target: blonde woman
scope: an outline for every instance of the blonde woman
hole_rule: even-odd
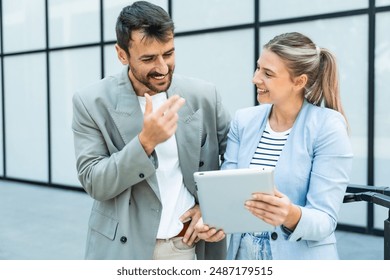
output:
[[[337,259],[338,256],[334,232],[337,224],[338,214],[349,179],[353,156],[348,131],[348,126],[340,100],[336,62],[334,56],[327,50],[316,45],[306,36],[294,32],[277,36],[265,45],[258,61],[253,81],[257,89],[259,106],[239,110],[232,121],[229,133],[224,163],[222,169],[257,167],[274,169],[275,173],[276,194],[273,196],[256,193],[245,203],[245,207],[256,217],[276,226],[275,232],[264,232],[235,234],[231,236],[227,259]],[[217,231],[199,223],[197,227],[199,237],[208,241],[217,241],[225,237],[223,231]]]

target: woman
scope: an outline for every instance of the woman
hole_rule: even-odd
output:
[[[334,232],[337,224],[338,214],[349,179],[352,162],[352,151],[348,134],[348,126],[342,107],[339,93],[337,69],[334,56],[327,50],[317,46],[306,36],[294,32],[277,36],[265,45],[258,61],[253,81],[257,89],[257,99],[261,105],[237,111],[231,126],[222,169],[248,168],[249,167],[274,168],[276,190],[274,196],[257,193],[253,194],[252,200],[246,202],[245,206],[253,215],[275,226],[276,230],[272,233],[268,232],[235,234],[231,236],[227,259],[338,259],[336,243]],[[197,228],[199,232],[198,236],[207,241],[217,241],[225,237],[224,233],[200,224]]]

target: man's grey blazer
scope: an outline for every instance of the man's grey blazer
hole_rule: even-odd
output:
[[[154,152],[149,158],[145,153],[137,137],[143,126],[143,115],[136,95],[128,77],[128,68],[124,67],[123,71],[117,75],[108,77],[75,93],[73,100],[73,121],[72,125],[79,180],[87,193],[95,199],[90,216],[85,258],[90,259],[152,259],[162,208],[156,174],[158,166],[158,157]],[[220,157],[226,150],[226,137],[230,123],[230,116],[221,103],[221,99],[213,85],[199,80],[174,75],[170,88],[167,92],[168,96],[179,95],[186,99],[185,105],[178,112],[179,118],[176,136],[180,165],[183,175],[185,186],[198,200],[193,175],[195,171],[220,169]],[[226,252],[225,241],[217,243],[206,243],[201,241],[196,245],[197,259],[224,259]]]

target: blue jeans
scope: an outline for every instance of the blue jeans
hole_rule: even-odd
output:
[[[237,253],[236,260],[272,260],[272,254],[270,244],[269,232],[262,232],[260,233],[246,233],[242,234],[241,239],[240,246]]]

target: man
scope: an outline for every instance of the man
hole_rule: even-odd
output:
[[[194,229],[201,215],[198,205],[193,173],[199,170],[219,169],[221,156],[225,150],[230,117],[224,109],[213,85],[199,80],[173,75],[175,66],[174,25],[167,13],[160,7],[144,1],[139,1],[123,9],[118,18],[116,27],[117,39],[116,49],[119,60],[126,66],[122,72],[115,76],[108,77],[76,93],[73,98],[74,109],[73,128],[79,180],[88,194],[95,199],[89,222],[86,252],[86,259],[225,259],[226,243],[206,243],[198,239]]]

